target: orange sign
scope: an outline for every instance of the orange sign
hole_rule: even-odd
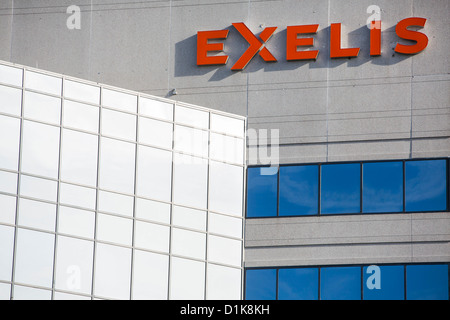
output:
[[[260,55],[265,62],[276,62],[277,60],[265,45],[278,27],[266,27],[259,35],[259,37],[252,33],[244,23],[231,23],[234,27],[249,44],[247,49],[230,69],[235,71],[243,70],[246,66],[256,54]],[[286,61],[305,60],[316,60],[320,50],[312,50],[304,51],[298,49],[301,47],[314,47],[314,40],[311,36],[317,33],[319,24],[313,24],[311,25],[299,25],[287,27],[286,46]],[[197,34],[197,66],[214,65],[225,65],[228,60],[228,55],[209,55],[208,52],[224,52],[224,42],[215,42],[211,43],[210,40],[227,39],[229,30],[215,30],[213,31],[199,31]],[[407,45],[398,43],[395,48],[395,52],[406,54],[415,54],[420,52],[425,49],[428,43],[428,37],[420,32],[407,29],[413,26],[424,28],[426,22],[425,18],[412,17],[401,20],[397,25],[395,30],[398,37],[404,39],[414,41],[414,44]],[[350,58],[358,56],[360,48],[341,48],[341,23],[334,23],[330,25],[330,58]],[[381,21],[372,21],[370,28],[370,56],[381,56]],[[299,35],[310,35],[310,37],[305,37],[299,38]]]

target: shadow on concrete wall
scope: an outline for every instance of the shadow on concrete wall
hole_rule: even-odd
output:
[[[368,63],[385,66],[394,65],[412,56],[395,53],[394,49],[399,39],[395,32],[395,26],[382,31],[382,56],[370,56],[370,31],[365,25],[342,36],[347,38],[346,47],[356,47],[360,48],[359,56],[352,58],[330,59],[330,27],[319,30],[315,35],[311,35],[314,40],[314,46],[310,50],[320,50],[317,60],[291,61],[286,61],[286,51],[287,29],[277,30],[266,44],[267,49],[277,58],[278,62],[265,62],[257,53],[243,71],[232,71],[231,68],[248,47],[248,43],[232,25],[224,29],[229,30],[228,39],[221,40],[224,44],[224,54],[229,56],[227,64],[215,66],[197,66],[196,62],[197,42],[197,34],[175,44],[175,77],[200,76],[214,72],[208,81],[220,81],[238,72],[252,73],[262,70],[269,72],[289,70],[332,68],[345,64],[350,68],[360,67]],[[253,29],[254,35],[259,35],[263,28],[257,32]]]

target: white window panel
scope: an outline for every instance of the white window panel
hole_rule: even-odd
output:
[[[95,266],[94,289],[94,295],[107,298],[126,300],[130,299],[131,257],[131,249],[104,244],[97,243],[95,253]]]
[[[102,104],[106,106],[125,111],[135,113],[137,112],[137,96],[130,94],[117,91],[108,89],[103,89]]]
[[[136,198],[135,217],[141,219],[169,224],[170,222],[170,217],[171,211],[170,204],[140,198]]]
[[[95,219],[95,213],[90,211],[83,210],[64,206],[60,206],[58,215],[58,232],[71,235],[94,239]]]
[[[244,141],[243,139],[227,136],[220,134],[214,133],[210,133],[210,155],[211,159],[232,163],[243,165],[244,163]]]
[[[238,238],[242,238],[242,230],[243,224],[242,226],[243,221],[242,219],[224,215],[212,213],[210,211],[208,221],[208,230],[210,233],[214,233],[227,236]]]
[[[171,259],[170,300],[200,300],[204,299],[205,273],[205,263],[191,260],[173,257]]]
[[[200,208],[206,208],[207,196],[207,174],[208,164],[207,160],[202,159],[186,155],[176,154],[175,152],[174,157],[174,182],[173,191],[174,203],[189,206]]]
[[[15,173],[8,172],[4,171],[0,171],[0,191],[3,192],[15,194],[17,193],[17,174]]]
[[[241,270],[239,269],[226,267],[213,264],[207,264],[207,295],[206,299],[211,300],[241,300]]]
[[[135,141],[136,139],[136,116],[117,111],[109,110],[104,108],[101,115],[102,121],[102,134],[113,137],[118,138]]]
[[[24,172],[52,178],[58,178],[59,152],[60,128],[24,120],[22,155],[22,171]]]
[[[147,98],[141,97],[139,99],[139,111],[141,115],[143,115],[164,120],[173,121],[173,103],[164,102]]]
[[[209,135],[208,131],[197,129],[177,125],[175,126],[174,143],[174,149],[183,153],[191,154],[203,157],[208,157],[208,143]]]
[[[212,235],[208,235],[208,261],[215,262],[235,266],[240,267],[242,262],[242,242],[239,240],[230,239]]]
[[[4,65],[0,65],[0,82],[3,83],[22,87],[23,71],[24,70],[17,68]]]
[[[172,234],[171,253],[177,255],[184,256],[192,258],[201,259],[205,259],[206,247],[206,234],[192,231],[175,228],[172,229]]]
[[[57,192],[57,182],[55,181],[44,179],[32,177],[31,176],[21,175],[20,180],[20,195],[49,201],[56,202]]]
[[[97,107],[81,103],[65,100],[63,106],[64,111],[63,116],[63,124],[68,127],[72,127],[77,129],[98,133],[99,121],[99,107]]]
[[[9,114],[17,116],[21,116],[22,98],[22,90],[20,89],[8,87],[0,85],[0,102],[1,100],[0,108],[0,112]]]
[[[44,300],[51,300],[51,295],[52,291],[50,290],[40,289],[36,288],[17,285],[14,285],[13,291],[14,295],[13,299],[16,300],[31,300],[35,301]]]
[[[136,190],[137,195],[157,200],[166,201],[171,201],[171,187],[172,165],[172,152],[143,146],[138,146],[138,161],[137,192]]]
[[[95,187],[97,179],[97,165],[98,143],[98,136],[87,134],[63,128],[61,170],[61,179],[65,181],[92,186]]]
[[[38,91],[55,95],[61,95],[62,91],[62,78],[52,76],[36,72],[25,70],[25,88],[32,89]]]
[[[237,216],[243,216],[243,186],[244,172],[243,167],[212,161],[210,163],[210,173],[209,186],[210,190],[209,201],[209,209],[216,212],[225,213]]]
[[[0,168],[12,170],[17,170],[18,168],[19,147],[20,131],[20,120],[18,119],[5,116],[0,116],[0,137],[2,137],[0,140]],[[7,139],[3,137],[8,137]]]
[[[21,226],[25,226],[33,228],[41,229],[49,231],[55,231],[56,215],[56,205],[42,202],[25,199],[19,199],[19,205],[18,224]]]
[[[66,79],[64,83],[64,94],[66,98],[82,101],[95,104],[99,104],[100,100],[100,87],[95,86],[79,82]]]
[[[62,236],[58,236],[57,241],[56,259],[55,288],[57,289],[87,294],[91,293],[92,276],[93,266],[93,251],[94,245],[92,241],[83,240]]]
[[[133,204],[134,198],[130,196],[123,195],[104,191],[99,191],[99,210],[102,211],[132,217],[133,215]]]
[[[168,297],[168,282],[169,260],[169,256],[139,250],[135,250],[133,260],[133,283],[132,300],[166,300]]]
[[[200,230],[202,231],[206,231],[206,212],[204,211],[183,207],[177,206],[173,206],[172,221],[173,225],[183,227]]]
[[[46,122],[58,125],[60,123],[61,107],[61,98],[52,97],[47,95],[30,92],[25,92],[24,97],[24,109],[23,113],[25,118]]]
[[[204,129],[209,129],[209,113],[207,112],[190,108],[181,106],[176,106],[175,113],[175,122]]]
[[[214,131],[231,135],[244,138],[244,134],[245,130],[244,125],[244,120],[234,118],[212,113],[211,116],[211,130]]]
[[[13,255],[14,241],[14,227],[11,227],[0,225],[0,244],[1,242],[0,251],[0,280],[9,281],[11,280],[12,270]]]
[[[96,191],[95,189],[83,187],[64,183],[60,183],[60,203],[79,207],[94,210],[96,202]]]
[[[117,243],[130,246],[132,243],[132,232],[133,220],[104,214],[97,214],[97,231],[96,236],[98,240]]]
[[[170,229],[168,226],[164,226],[156,224],[137,221],[135,223],[135,240],[134,245],[139,248],[158,251],[163,252],[169,252],[169,241]]]
[[[172,149],[173,131],[173,124],[156,120],[140,117],[139,120],[139,142],[141,143],[159,147],[168,149]]]
[[[28,230],[19,228],[17,232],[17,244],[15,270],[15,281],[26,284],[52,288],[53,270],[54,246],[54,235],[46,233]]]
[[[16,198],[17,197],[0,194],[0,222],[11,224],[15,224],[16,201]]]

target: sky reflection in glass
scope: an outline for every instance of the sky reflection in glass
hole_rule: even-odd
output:
[[[278,168],[263,168],[256,167],[252,168],[248,168],[247,197],[247,217],[258,217],[277,216],[277,182],[278,176],[277,174]]]

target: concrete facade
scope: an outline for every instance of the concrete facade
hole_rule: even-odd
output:
[[[70,0],[7,0],[0,2],[0,59],[98,82],[246,116],[249,129],[278,129],[280,138],[280,163],[298,163],[450,157],[449,28],[449,0],[349,1],[319,0],[241,0],[174,0],[168,1],[81,0],[76,3],[81,9],[81,30],[67,29],[67,8],[74,3]],[[246,223],[244,263],[246,267],[269,266],[450,261],[450,215],[446,213],[385,214],[344,216],[261,219],[248,219]],[[275,63],[266,63],[257,54],[242,72],[230,71],[231,67],[249,45],[232,26],[232,22],[243,22],[256,34],[269,26],[279,27],[266,46],[279,60]],[[319,23],[318,33],[314,36],[316,49],[320,51],[317,61],[289,62],[285,60],[286,26]],[[200,31],[229,29],[224,51],[230,57],[226,66],[196,66],[196,32]],[[393,49],[401,41],[395,33],[395,26],[401,19],[415,16],[428,19],[422,31],[429,39],[427,49],[413,56],[397,54]],[[380,7],[382,24],[382,55],[377,57],[369,56],[369,30],[366,26],[367,8],[374,3]],[[359,56],[351,59],[329,59],[330,23],[342,22],[342,47],[361,47]],[[248,151],[257,148],[258,141],[248,140]],[[248,164],[257,164],[259,159],[252,158],[249,151]],[[177,96],[170,95],[175,88]]]

